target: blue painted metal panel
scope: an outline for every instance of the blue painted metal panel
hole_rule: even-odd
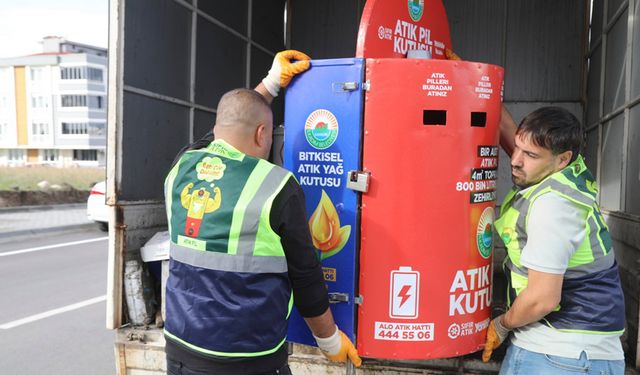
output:
[[[287,90],[285,101],[285,121],[284,166],[294,173],[305,193],[307,213],[318,256],[321,260],[329,293],[345,293],[349,301],[331,304],[332,313],[340,329],[355,342],[354,331],[356,285],[357,281],[357,248],[359,233],[359,194],[346,188],[347,171],[361,169],[361,152],[363,97],[362,93],[363,59],[348,58],[344,59],[315,60],[308,71],[296,77]],[[290,320],[288,340],[293,342],[315,346],[315,341],[300,314],[294,309]]]

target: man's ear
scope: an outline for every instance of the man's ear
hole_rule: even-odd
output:
[[[565,151],[565,152],[558,154],[557,159],[558,162],[557,169],[558,170],[564,169],[566,166],[570,164],[573,154],[574,153],[570,150]]]
[[[254,135],[254,140],[255,144],[259,147],[263,147],[265,140],[265,135],[266,129],[264,124],[261,123],[257,125]]]

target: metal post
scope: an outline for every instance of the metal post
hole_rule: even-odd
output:
[[[356,373],[356,369],[354,365],[351,361],[347,360],[346,369],[346,375],[355,375]]]

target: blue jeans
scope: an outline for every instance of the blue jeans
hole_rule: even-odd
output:
[[[578,374],[601,375],[624,375],[625,365],[624,360],[588,360],[585,352],[583,351],[579,359],[570,358],[550,355],[532,352],[511,344],[510,343],[501,366],[500,375],[574,375]]]

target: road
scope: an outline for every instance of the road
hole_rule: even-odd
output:
[[[21,238],[0,244],[0,373],[10,375],[62,374],[69,375],[115,375],[115,365],[113,345],[114,332],[105,329],[107,264],[107,238],[105,233],[93,228],[85,228],[78,232],[50,233],[45,236]]]

